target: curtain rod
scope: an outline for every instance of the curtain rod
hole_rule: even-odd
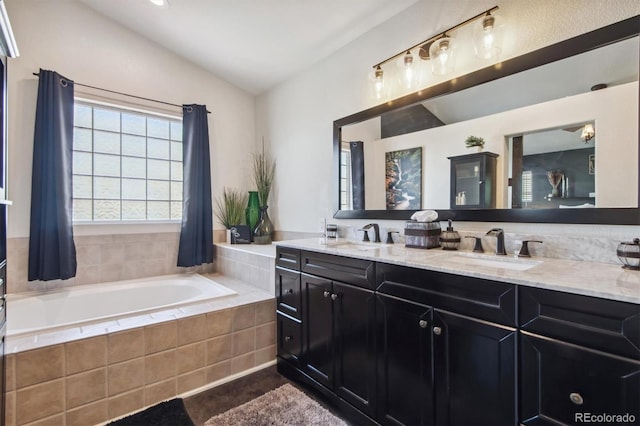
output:
[[[120,95],[139,99],[153,102],[163,104],[180,108],[183,108],[183,105],[180,105],[159,100],[139,96],[111,90],[98,87],[90,85],[74,82],[74,86],[75,85],[107,92]],[[39,78],[39,73],[34,72],[33,75]],[[207,110],[208,115],[212,113]]]

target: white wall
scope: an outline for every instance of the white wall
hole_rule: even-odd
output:
[[[333,175],[332,132],[332,121],[372,106],[366,85],[366,75],[374,64],[408,47],[493,6],[497,3],[500,7],[499,14],[508,20],[505,43],[501,59],[507,59],[621,20],[639,13],[637,0],[538,0],[534,1],[504,0],[497,2],[490,0],[465,1],[421,0],[413,6],[372,30],[328,58],[312,66],[304,72],[259,97],[256,108],[256,134],[265,138],[278,162],[272,206],[270,214],[278,230],[316,232],[319,218],[332,216],[335,203]],[[488,64],[470,61],[459,63],[455,74],[461,75]],[[439,80],[433,79],[428,85],[435,84]],[[471,56],[460,53],[462,58]]]
[[[37,78],[31,74],[40,68],[54,70],[77,82],[177,104],[190,103],[206,104],[211,113],[209,117],[213,196],[220,194],[223,186],[249,188],[245,157],[255,146],[254,117],[254,97],[179,57],[161,47],[102,17],[79,2],[32,0],[5,0],[10,19],[20,52],[20,57],[8,61],[9,115],[8,119],[9,179],[8,197],[14,202],[9,214],[9,238],[28,237],[33,139],[37,86]],[[76,227],[76,234],[123,232],[143,232],[178,231],[179,225],[166,225],[104,226]],[[181,115],[180,108],[169,111]],[[76,85],[76,93],[83,90]]]

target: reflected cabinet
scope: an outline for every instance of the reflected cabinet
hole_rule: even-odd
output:
[[[460,156],[448,157],[451,165],[450,184],[450,209],[482,209],[495,208],[496,204],[496,166],[498,154],[487,152],[480,152],[472,154],[464,155]]]

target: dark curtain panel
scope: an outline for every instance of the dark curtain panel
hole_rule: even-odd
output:
[[[183,212],[177,265],[187,267],[213,262],[213,230],[209,141],[206,105],[184,105],[183,110],[183,163],[184,167],[183,188]]]
[[[77,266],[75,245],[73,240],[72,217],[72,159],[74,96],[73,82],[52,71],[40,70],[35,123],[32,176],[28,280],[42,280],[67,279],[75,276]]]
[[[351,170],[352,194],[352,199],[353,209],[358,210],[365,210],[365,204],[364,157],[363,146],[363,142],[359,141],[349,142],[350,148]]]

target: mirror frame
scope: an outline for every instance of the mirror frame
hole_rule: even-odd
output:
[[[537,50],[467,74],[408,95],[387,102],[337,120],[333,122],[334,178],[335,210],[334,219],[361,219],[408,220],[415,210],[340,210],[340,166],[341,128],[346,125],[362,122],[394,110],[399,109],[436,97],[455,92],[563,59],[637,36],[640,28],[640,14],[627,19]],[[640,225],[640,165],[640,148],[637,161],[639,165],[638,182],[638,207],[620,208],[566,209],[481,209],[459,210],[437,210],[439,220],[455,219],[459,221],[587,224]]]

